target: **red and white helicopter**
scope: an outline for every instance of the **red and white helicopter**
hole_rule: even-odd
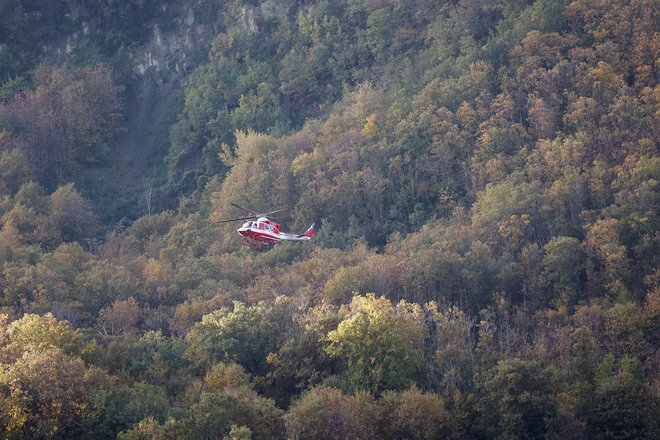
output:
[[[245,240],[242,244],[252,248],[261,250],[268,246],[284,241],[310,241],[315,231],[313,223],[303,234],[297,234],[281,232],[279,224],[265,217],[284,210],[280,209],[264,213],[258,213],[254,211],[240,206],[234,203],[230,204],[249,213],[251,215],[230,219],[222,220],[217,223],[222,223],[243,220],[247,220],[237,231]]]

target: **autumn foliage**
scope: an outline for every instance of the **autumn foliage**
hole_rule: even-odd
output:
[[[121,70],[126,51],[147,38],[142,30],[101,20],[151,12],[158,18],[169,14],[165,1],[158,15],[152,2],[128,2],[122,7],[103,1],[96,9],[74,1],[33,14],[33,2],[4,2],[13,19],[0,18],[0,36],[13,34],[36,22],[43,33],[24,37],[24,54],[14,40],[0,44],[0,435],[9,438],[222,439],[657,438],[660,434],[659,90],[657,6],[648,0],[502,1],[225,1],[222,5],[198,2],[189,10],[214,25],[207,55],[187,75],[176,119],[156,128],[170,135],[153,164],[118,156],[131,124],[125,104],[141,83]],[[278,220],[287,230],[301,231],[315,221],[319,229],[310,243],[283,243],[260,253],[240,246],[235,224],[219,222],[237,215],[231,203],[265,210],[286,207]],[[103,44],[97,36],[79,36],[88,47],[58,66],[39,53],[40,38],[67,35],[80,17],[110,26]],[[125,211],[105,212],[106,179],[123,179],[118,169],[126,164],[147,174],[160,172],[140,188],[146,199]]]

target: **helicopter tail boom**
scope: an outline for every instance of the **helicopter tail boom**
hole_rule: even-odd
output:
[[[314,233],[314,225],[312,225],[306,232],[302,234],[282,233],[279,234],[279,238],[282,240],[301,241],[306,241],[311,239]]]
[[[301,234],[305,237],[307,237],[310,239],[312,238],[315,231],[314,228],[315,224],[312,224],[304,234]]]

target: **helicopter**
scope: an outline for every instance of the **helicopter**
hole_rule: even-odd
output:
[[[257,250],[261,250],[271,245],[284,241],[309,241],[313,237],[315,224],[313,224],[302,234],[297,234],[282,232],[279,224],[266,217],[284,210],[280,209],[264,213],[258,213],[250,209],[248,209],[234,203],[230,204],[250,214],[246,216],[218,221],[217,223],[223,223],[243,220],[247,220],[237,231],[245,240],[241,244]]]

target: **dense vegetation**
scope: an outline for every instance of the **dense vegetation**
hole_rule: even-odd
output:
[[[660,87],[658,83],[660,52],[657,5],[651,0],[353,1],[231,0],[218,7],[198,3],[196,11],[217,29],[206,59],[186,78],[185,97],[170,133],[158,187],[144,186],[143,217],[111,224],[94,197],[112,173],[113,152],[122,141],[132,81],[122,68],[125,51],[148,40],[154,23],[165,29],[173,14],[165,2],[42,2],[0,0],[0,434],[5,438],[233,439],[660,438],[660,240],[658,212]],[[266,210],[288,206],[280,221],[292,230],[302,230],[315,220],[320,227],[312,243],[281,244],[263,253],[241,247],[233,225],[217,221],[235,215],[231,202]],[[95,28],[68,58],[53,61],[42,48],[59,37],[74,35],[82,22]],[[159,205],[177,207],[153,213],[152,190],[164,195]]]

